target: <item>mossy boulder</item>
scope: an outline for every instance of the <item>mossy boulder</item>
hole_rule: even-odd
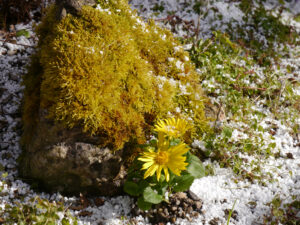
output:
[[[58,159],[41,160],[42,155],[46,155],[58,146],[65,145],[74,156],[78,150],[74,150],[75,143],[84,143],[91,144],[100,151],[107,147],[113,151],[123,149],[125,143],[144,143],[151,133],[152,126],[157,119],[172,116],[184,118],[190,121],[195,127],[188,138],[201,135],[206,127],[206,121],[204,113],[204,99],[200,86],[197,74],[188,54],[174,38],[170,32],[159,27],[152,21],[145,23],[130,8],[126,0],[102,1],[93,7],[84,5],[78,15],[67,14],[60,20],[56,19],[59,8],[55,5],[51,6],[42,22],[37,28],[39,39],[36,53],[32,58],[32,63],[24,79],[25,89],[23,121],[24,125],[24,131],[22,139],[23,153],[20,166],[23,176],[41,179],[55,189],[59,184],[50,184],[45,171],[50,171],[52,179],[61,175],[64,166],[56,167],[51,167],[51,161],[57,160],[62,164],[65,156]],[[108,180],[120,172],[122,163],[118,162],[118,166]],[[81,174],[73,171],[74,179],[79,176],[89,175],[90,173]],[[72,181],[64,184],[64,191],[68,191],[68,186],[72,185]],[[67,168],[68,174],[72,174],[70,161]],[[123,151],[119,151],[120,159],[124,159]],[[80,135],[71,135],[79,131]],[[96,173],[95,177],[104,175]],[[68,139],[68,132],[72,137]],[[76,162],[73,167],[79,166]],[[93,163],[89,161],[86,166]]]

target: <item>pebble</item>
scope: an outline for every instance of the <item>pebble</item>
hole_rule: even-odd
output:
[[[199,201],[200,199],[195,193],[190,190],[188,190],[187,195],[188,193],[188,197],[195,201]]]
[[[17,54],[18,51],[16,50],[8,50],[7,53],[8,56],[12,56],[16,54]]]
[[[184,192],[179,192],[170,196],[169,203],[163,202],[157,205],[153,206],[153,209],[148,210],[147,213],[140,210],[139,211],[137,206],[134,207],[131,212],[135,216],[143,215],[143,217],[147,217],[152,224],[165,224],[169,222],[174,223],[176,222],[177,218],[186,219],[191,222],[193,217],[199,216],[199,213],[203,213],[201,211],[202,206],[202,202],[198,197],[196,201],[190,198],[190,195]]]
[[[18,82],[20,79],[20,75],[15,73],[10,73],[9,76],[11,80]]]
[[[7,54],[7,49],[6,48],[0,47],[0,55],[4,55]]]

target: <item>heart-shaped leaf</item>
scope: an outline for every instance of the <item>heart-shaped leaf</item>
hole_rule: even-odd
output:
[[[192,184],[194,180],[194,177],[189,174],[185,175],[179,176],[174,179],[174,183],[173,190],[176,192],[180,192],[188,190],[189,188]]]
[[[163,199],[162,195],[157,194],[151,187],[147,187],[147,189],[146,187],[143,193],[143,196],[145,201],[151,203],[156,204],[160,203]]]
[[[197,156],[190,154],[190,163],[187,169],[187,170],[190,174],[191,175],[195,178],[200,178],[204,176],[205,176],[205,170],[203,165],[199,158]]]

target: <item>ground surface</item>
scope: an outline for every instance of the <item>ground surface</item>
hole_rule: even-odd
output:
[[[192,219],[177,219],[175,224],[226,224],[231,210],[230,224],[277,224],[300,224],[300,145],[299,141],[300,111],[300,47],[299,43],[300,19],[300,1],[261,1],[262,5],[253,1],[204,1],[162,0],[153,1],[131,0],[132,8],[136,8],[144,19],[154,18],[157,23],[170,29],[184,43],[197,67],[203,88],[210,99],[212,110],[218,111],[218,116],[212,123],[216,134],[194,141],[193,146],[201,156],[207,170],[207,176],[194,182],[190,189],[203,201],[200,215]],[[21,115],[20,106],[22,98],[22,76],[25,72],[36,41],[31,22],[27,25],[19,24],[12,28],[10,33],[0,32],[0,147],[0,170],[2,175],[0,183],[0,205],[1,211],[0,222],[9,223],[24,221],[29,224],[30,221],[43,221],[44,216],[62,224],[72,223],[72,216],[76,216],[79,224],[147,224],[149,220],[141,216],[134,217],[131,211],[135,203],[134,199],[127,196],[121,196],[114,198],[71,198],[63,196],[58,193],[52,195],[36,192],[23,181],[18,178],[17,167],[17,159],[21,151],[18,144],[21,132]],[[66,205],[60,209],[61,200]],[[223,36],[224,31],[229,35]]]

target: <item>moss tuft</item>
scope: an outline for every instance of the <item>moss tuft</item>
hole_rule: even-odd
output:
[[[193,135],[201,135],[201,130],[205,129],[206,125],[203,107],[203,96],[195,69],[185,52],[169,31],[160,28],[151,21],[145,24],[130,8],[125,0],[113,0],[109,1],[100,1],[96,8],[87,6],[83,7],[80,18],[68,14],[62,21],[55,21],[56,10],[55,5],[51,7],[42,22],[37,28],[39,39],[38,49],[28,73],[25,78],[25,100],[24,115],[25,133],[30,131],[36,122],[31,118],[37,118],[39,109],[46,109],[48,117],[71,128],[79,126],[92,135],[105,135],[108,141],[102,145],[113,145],[114,149],[120,149],[127,142],[133,139],[142,142],[146,140],[146,135],[156,119],[170,115],[175,115],[192,120],[197,128]]]

